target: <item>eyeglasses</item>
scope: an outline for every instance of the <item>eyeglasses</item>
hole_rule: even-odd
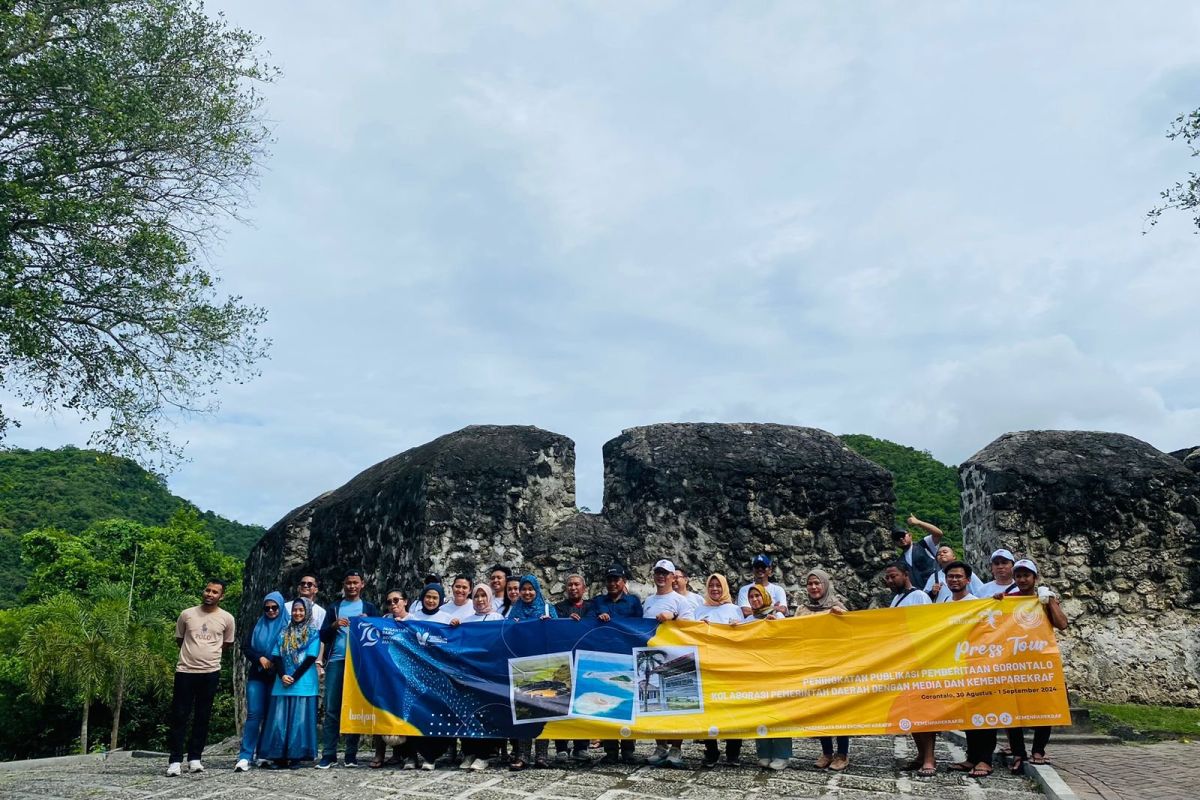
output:
[[[386,602],[390,605],[391,604],[401,603],[404,598],[397,597],[392,598],[387,598]]]
[[[317,586],[317,583],[312,581],[301,581],[299,584],[300,587],[313,587]]]
[[[279,606],[275,604],[264,605],[264,610],[267,612],[276,612],[280,610]]]

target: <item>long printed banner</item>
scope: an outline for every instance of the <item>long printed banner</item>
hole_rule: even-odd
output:
[[[686,738],[896,734],[916,731],[1070,724],[1060,653],[1046,616],[1036,598],[962,602],[785,619],[731,627],[694,622],[559,620],[475,623],[451,627],[434,623],[368,618],[353,620],[343,694],[341,731],[350,733],[502,738]]]

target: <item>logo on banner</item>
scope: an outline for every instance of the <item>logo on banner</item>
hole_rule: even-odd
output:
[[[998,724],[999,720],[998,716],[994,713],[988,713],[985,718],[986,723],[990,726],[994,726]]]
[[[1002,712],[999,717],[999,720],[1001,724],[1006,726],[1012,724],[1013,718],[1011,714],[1007,712]]]
[[[977,713],[972,716],[971,721],[974,726],[979,727],[984,724],[985,720],[983,715]]]
[[[360,639],[360,643],[365,647],[373,647],[379,643],[379,630],[373,626],[368,625],[361,628]]]
[[[907,718],[901,718],[898,723],[899,728],[903,731],[907,731],[911,730],[912,726],[912,722]]]
[[[448,640],[441,636],[427,631],[420,631],[416,633],[416,637],[419,644],[424,647],[430,644],[446,644]]]

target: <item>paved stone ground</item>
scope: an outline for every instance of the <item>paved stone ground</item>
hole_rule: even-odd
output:
[[[793,767],[777,772],[758,769],[750,742],[743,765],[701,770],[702,746],[689,743],[683,748],[688,768],[679,770],[632,766],[602,767],[598,765],[511,773],[495,767],[481,772],[441,769],[432,772],[335,768],[323,772],[310,768],[293,771],[254,770],[244,774],[233,773],[231,756],[207,757],[205,773],[165,778],[163,759],[139,759],[117,755],[100,764],[55,765],[0,773],[0,798],[115,800],[205,798],[320,798],[324,800],[407,800],[463,798],[474,800],[530,800],[537,798],[572,800],[673,800],[678,797],[705,800],[774,800],[785,798],[824,798],[828,800],[883,800],[887,798],[913,798],[917,800],[1035,800],[1040,796],[1033,782],[998,769],[993,777],[977,780],[943,770],[934,778],[923,779],[901,771],[902,763],[916,754],[910,741],[903,738],[877,737],[851,739],[851,767],[840,775],[811,767],[820,750],[816,740],[796,740]],[[944,765],[963,758],[960,749],[939,739],[938,759]],[[649,744],[639,747],[639,754],[649,754]]]
[[[1081,800],[1192,800],[1200,795],[1200,743],[1169,742],[1141,745],[1056,745],[1052,738],[1047,752],[1055,768]]]

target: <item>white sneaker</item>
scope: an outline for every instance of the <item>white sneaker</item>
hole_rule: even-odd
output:
[[[654,751],[647,759],[646,763],[653,766],[656,766],[662,763],[667,757],[667,748],[659,746]]]
[[[404,760],[403,767],[404,770],[412,770],[416,769],[417,765],[415,757],[409,757]]]
[[[670,748],[666,757],[666,762],[673,767],[682,768],[684,764],[680,747],[674,746]]]
[[[171,777],[181,776],[182,767],[181,762],[170,762],[166,770],[166,776]]]
[[[435,761],[426,760],[422,759],[420,763],[420,767],[422,770],[433,771],[435,768]]]
[[[788,764],[788,759],[777,758],[770,761],[769,764],[769,768],[773,770],[782,770],[786,768]]]
[[[249,761],[246,759],[239,759],[234,768],[234,772],[245,772],[249,771],[250,767]]]
[[[481,758],[475,758],[471,766],[472,770],[479,771],[485,770],[488,768],[489,764],[488,760]]]
[[[470,758],[464,758],[459,766],[460,770],[471,770],[473,767],[474,759]]]
[[[768,768],[772,759],[766,758],[759,758],[758,763],[761,768]]]
[[[269,766],[270,763],[267,759],[259,758],[254,760],[253,766],[259,768],[264,768]]]
[[[189,772],[194,773],[199,773],[204,771],[204,767],[201,761],[197,759],[198,760],[189,760]]]

